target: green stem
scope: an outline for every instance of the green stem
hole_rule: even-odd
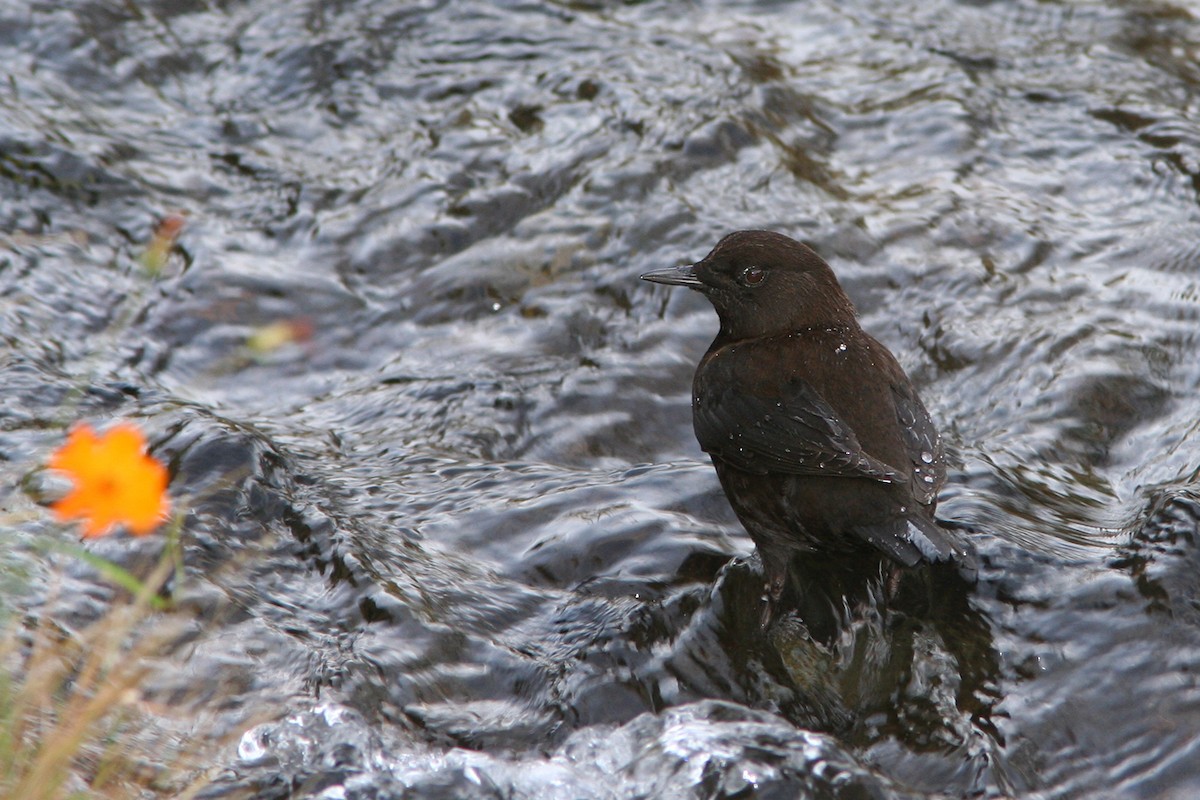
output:
[[[136,596],[145,597],[148,604],[156,610],[162,611],[169,608],[169,601],[159,596],[156,591],[149,591],[145,583],[131,572],[75,543],[46,538],[38,540],[37,546],[41,548],[67,554],[79,559],[99,572],[105,579]],[[180,525],[172,524],[171,528],[175,531],[176,550],[179,551],[177,562],[177,575],[181,575],[182,565],[182,552],[178,545],[178,529],[182,522],[180,518]]]

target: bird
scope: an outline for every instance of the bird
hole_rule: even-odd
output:
[[[697,290],[711,302],[719,319],[719,331],[696,369],[692,389],[693,426],[700,448],[709,455],[727,499],[758,549],[764,572],[762,625],[766,626],[779,603],[793,558],[856,560],[867,554],[903,568],[948,562],[957,565],[962,575],[975,574],[973,549],[935,519],[938,494],[947,476],[941,435],[908,376],[888,349],[860,327],[854,307],[828,264],[809,247],[781,233],[747,229],[728,234],[703,259],[691,265],[655,270],[639,276],[646,281]]]

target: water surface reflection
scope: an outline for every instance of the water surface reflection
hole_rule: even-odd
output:
[[[1200,786],[1196,624],[1197,314],[1196,63],[1200,34],[1188,8],[1170,3],[968,2],[561,3],[231,2],[34,5],[0,0],[0,338],[0,449],[7,507],[39,517],[24,479],[75,418],[139,417],[182,491],[200,497],[187,524],[191,636],[147,686],[148,697],[185,705],[214,739],[209,797],[394,797],[875,796],[1188,797]],[[773,227],[810,242],[835,268],[871,331],[899,356],[946,435],[954,463],[939,511],[979,530],[980,586],[946,606],[889,608],[829,647],[786,625],[764,638],[754,624],[758,566],[689,430],[689,376],[716,323],[704,300],[638,283],[639,273],[696,259],[726,230]],[[84,569],[45,565],[30,548],[43,523],[15,522],[0,565],[6,603],[77,626],[101,612],[113,594]],[[178,209],[189,224],[163,276],[150,282],[134,262],[157,216]],[[252,330],[281,318],[310,321],[313,340],[253,361],[240,349]],[[109,540],[96,551],[126,564],[153,556],[153,545]]]

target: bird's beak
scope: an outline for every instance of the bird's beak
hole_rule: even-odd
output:
[[[686,266],[667,268],[651,271],[640,276],[641,279],[661,284],[685,286],[698,289],[703,288],[704,285],[695,273],[693,264]]]

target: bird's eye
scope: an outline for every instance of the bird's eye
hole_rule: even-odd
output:
[[[764,280],[766,276],[766,270],[756,266],[751,266],[742,270],[738,278],[741,284],[748,287],[755,287],[761,284]]]

